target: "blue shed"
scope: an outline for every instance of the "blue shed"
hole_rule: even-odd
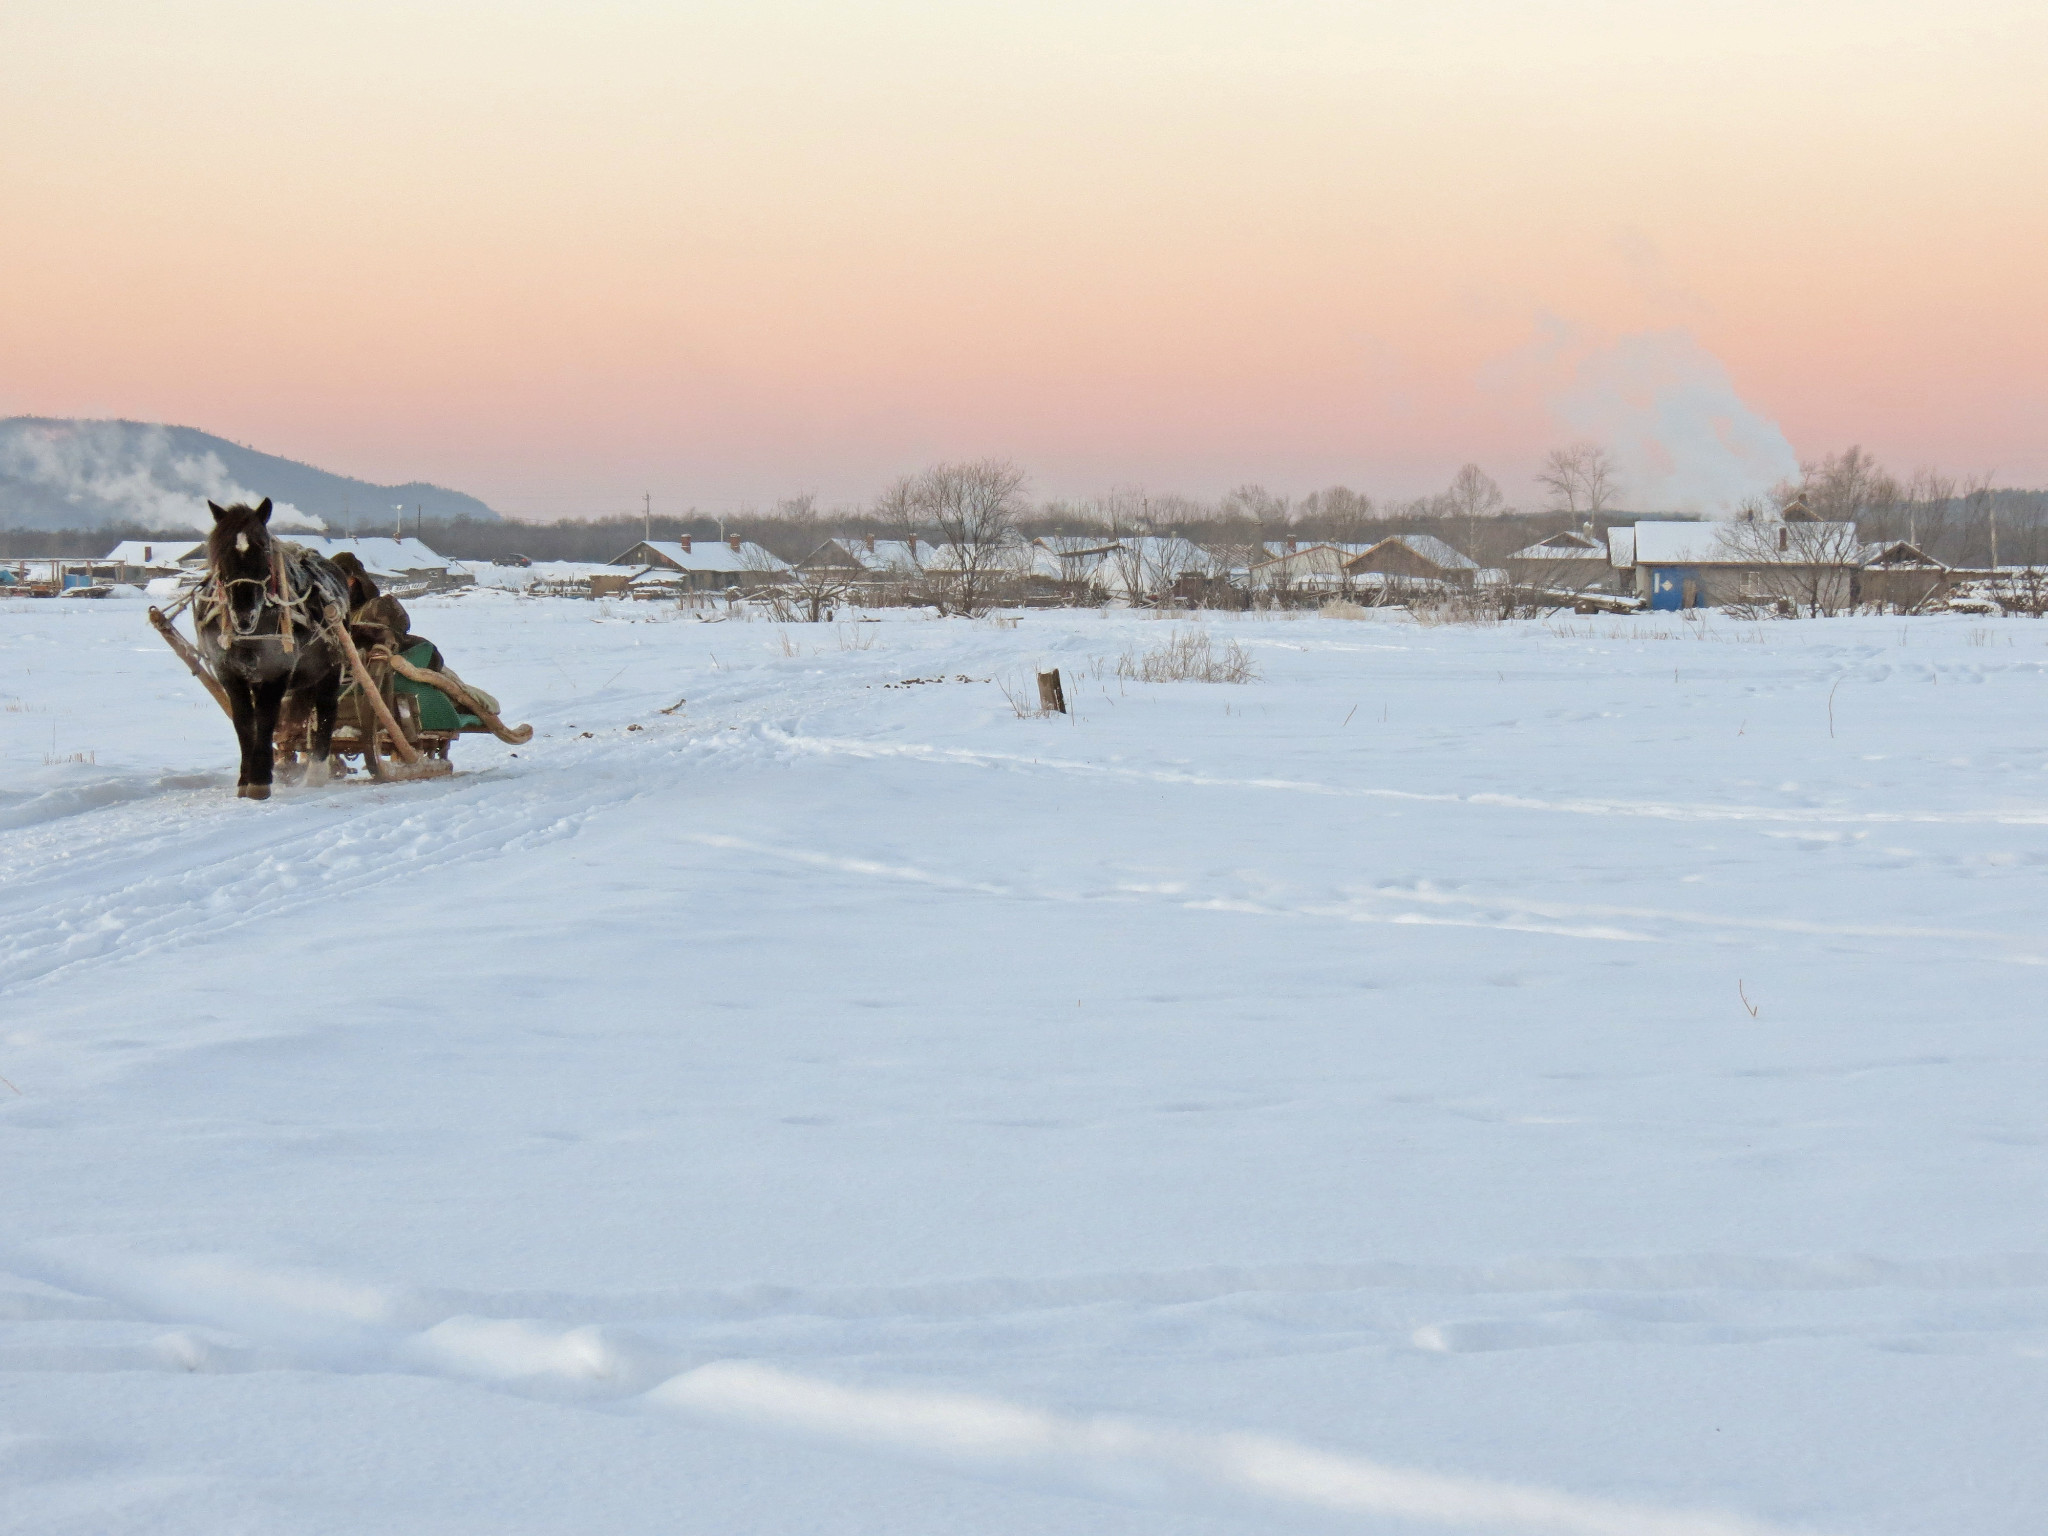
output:
[[[1653,611],[1677,611],[1701,606],[1702,585],[1697,566],[1658,566],[1649,571],[1650,607]]]

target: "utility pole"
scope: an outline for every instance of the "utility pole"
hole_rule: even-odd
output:
[[[643,542],[651,541],[651,493],[643,493]]]

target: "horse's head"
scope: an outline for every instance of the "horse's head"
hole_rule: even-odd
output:
[[[273,504],[267,497],[255,508],[240,504],[225,508],[208,501],[215,523],[208,539],[210,567],[217,580],[234,629],[245,636],[256,632],[272,574],[272,544],[267,525]]]

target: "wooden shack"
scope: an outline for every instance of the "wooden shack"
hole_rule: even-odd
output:
[[[1905,539],[1872,546],[1856,576],[1856,601],[1902,613],[1918,612],[1946,600],[1955,572]]]

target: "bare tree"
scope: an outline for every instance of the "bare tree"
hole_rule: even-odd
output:
[[[936,465],[920,474],[909,486],[909,504],[918,520],[935,530],[937,548],[924,570],[926,596],[943,612],[977,617],[987,613],[1016,574],[1021,544],[1016,527],[1025,475],[1010,462],[991,460]]]
[[[1611,457],[1604,448],[1590,442],[1579,442],[1550,450],[1536,478],[1538,483],[1549,492],[1554,510],[1561,510],[1575,515],[1596,515],[1604,511],[1616,492]]]
[[[1999,563],[1996,514],[1997,508],[1989,474],[1974,474],[1966,477],[1963,483],[1959,509],[1966,537],[1970,541],[1966,548],[1981,548],[1985,553],[1988,565],[1995,569]],[[1976,528],[1982,524],[1987,539],[1981,546],[1976,544]]]
[[[868,510],[868,516],[884,531],[896,540],[906,542],[927,532],[920,522],[920,511],[917,490],[917,476],[902,475],[893,480],[876,498]]]
[[[1447,511],[1454,516],[1470,519],[1497,514],[1504,509],[1505,499],[1497,483],[1475,463],[1467,463],[1458,471],[1444,496]]]
[[[1154,526],[1151,499],[1144,486],[1127,484],[1113,487],[1096,505],[1096,515],[1114,539],[1129,535],[1149,533]]]
[[[773,511],[761,520],[764,526],[764,535],[756,540],[789,559],[798,559],[816,549],[824,537],[823,522],[814,494],[806,493],[780,500]]]
[[[1226,517],[1241,519],[1262,526],[1283,526],[1288,522],[1290,506],[1287,498],[1275,494],[1256,484],[1245,484],[1231,491],[1222,500],[1222,510]]]
[[[1340,484],[1304,497],[1298,507],[1298,521],[1305,532],[1340,543],[1367,543],[1373,531],[1374,508],[1370,497]]]
[[[1485,565],[1514,546],[1512,533],[1498,526],[1482,527],[1483,523],[1496,519],[1507,510],[1504,496],[1498,484],[1475,463],[1467,463],[1458,471],[1451,484],[1435,501],[1441,515],[1453,519],[1462,525],[1457,541],[1467,553]]]
[[[1797,493],[1813,516],[1824,522],[1853,522],[1885,514],[1901,500],[1901,487],[1865,450],[1854,444],[1842,452],[1802,465],[1802,476]]]
[[[1956,479],[1931,468],[1924,468],[1915,472],[1906,485],[1903,510],[1906,520],[1904,537],[1917,548],[1930,553],[1945,545],[1950,512],[1956,493]],[[1897,529],[1885,530],[1896,536]]]
[[[842,565],[794,565],[780,583],[768,591],[776,619],[786,622],[822,622],[830,618],[836,610],[852,601],[861,584],[857,574]]]
[[[1184,576],[1206,580],[1216,575],[1221,566],[1208,551],[1177,533],[1162,535],[1127,536],[1119,540],[1108,556],[1112,578],[1126,599],[1134,603],[1153,600],[1171,591]]]

